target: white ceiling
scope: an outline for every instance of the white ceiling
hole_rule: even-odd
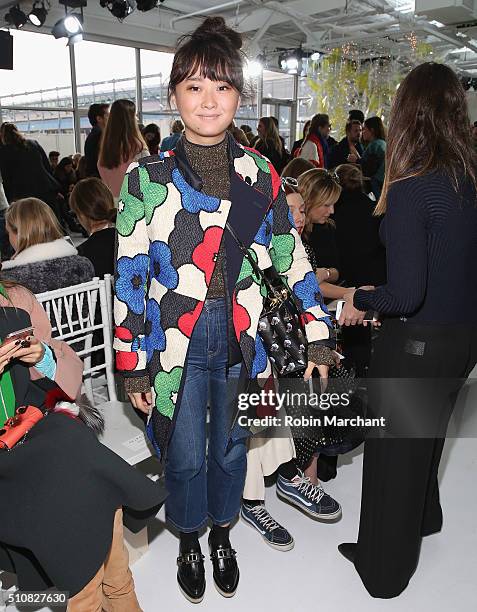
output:
[[[415,0],[392,0],[225,0],[216,2],[208,0],[166,0],[157,8],[145,13],[135,11],[120,24],[106,9],[101,8],[98,0],[89,0],[85,12],[85,38],[92,40],[107,40],[154,49],[172,49],[178,36],[195,28],[205,15],[222,14],[230,25],[243,32],[247,40],[248,55],[252,57],[265,51],[271,66],[276,61],[277,49],[300,47],[326,52],[333,47],[342,46],[363,57],[386,55],[405,56],[412,53],[411,41],[413,32],[419,42],[427,42],[432,44],[436,54],[470,73],[477,72],[477,43],[471,36],[477,36],[477,0]],[[55,0],[51,0],[52,6],[43,30],[49,31],[54,23],[64,14],[64,8]],[[17,3],[11,0],[0,0],[0,26],[4,25],[4,15],[8,7]],[[33,0],[19,2],[25,13],[30,10]],[[444,27],[431,24],[433,20],[441,21]]]

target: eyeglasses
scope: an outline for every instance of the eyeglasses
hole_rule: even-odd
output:
[[[287,186],[294,190],[298,190],[298,181],[296,178],[290,177],[283,177],[281,178],[282,186]]]

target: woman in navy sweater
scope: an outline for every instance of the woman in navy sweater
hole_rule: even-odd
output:
[[[375,597],[390,598],[399,595],[406,587],[417,566],[421,537],[441,531],[442,519],[437,477],[447,426],[458,390],[477,362],[477,278],[475,272],[477,257],[476,155],[471,141],[465,92],[454,72],[444,65],[425,63],[413,70],[399,87],[390,118],[385,182],[376,213],[386,213],[381,229],[387,251],[387,284],[376,288],[361,288],[348,294],[339,323],[350,325],[362,322],[366,310],[377,310],[386,318],[371,361],[369,394],[371,415],[386,418],[386,430],[371,434],[365,443],[360,528],[357,544],[342,544],[339,548],[343,555],[353,562],[369,593]]]

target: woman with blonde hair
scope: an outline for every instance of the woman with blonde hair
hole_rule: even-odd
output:
[[[89,259],[93,265],[97,276],[102,277],[106,274],[114,274],[115,222],[117,212],[111,192],[101,180],[95,177],[91,177],[78,182],[71,193],[70,202],[71,209],[76,215],[80,223],[89,234],[89,238],[78,247],[79,254]]]
[[[335,285],[339,278],[339,256],[335,236],[335,225],[330,217],[334,212],[334,206],[340,197],[342,189],[336,174],[323,169],[315,168],[300,175],[298,182],[298,189],[305,203],[305,224],[302,236],[303,242],[311,245],[315,258],[316,274],[323,296],[331,300],[342,299],[346,289]]]
[[[89,262],[78,256],[78,252],[71,242],[69,237],[65,237],[56,217],[50,207],[44,202],[36,198],[25,198],[11,204],[6,214],[6,228],[10,243],[15,252],[11,260],[2,263],[2,271],[8,270],[7,276],[21,283],[35,293],[72,285],[90,280],[94,275],[93,267]]]
[[[115,100],[111,106],[109,118],[102,137],[98,163],[98,170],[102,179],[110,189],[114,197],[118,199],[124,176],[128,167],[132,162],[149,155],[148,148],[139,128],[136,116],[136,106],[132,101],[125,99]]]

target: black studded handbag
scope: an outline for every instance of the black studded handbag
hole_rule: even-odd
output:
[[[296,297],[280,276],[273,265],[265,270],[261,270],[249,252],[237,236],[227,221],[226,227],[249,262],[255,275],[266,289],[267,293],[263,310],[258,323],[258,333],[263,342],[265,349],[270,360],[280,375],[286,375],[306,369],[308,360],[307,353],[308,344],[300,311]]]

